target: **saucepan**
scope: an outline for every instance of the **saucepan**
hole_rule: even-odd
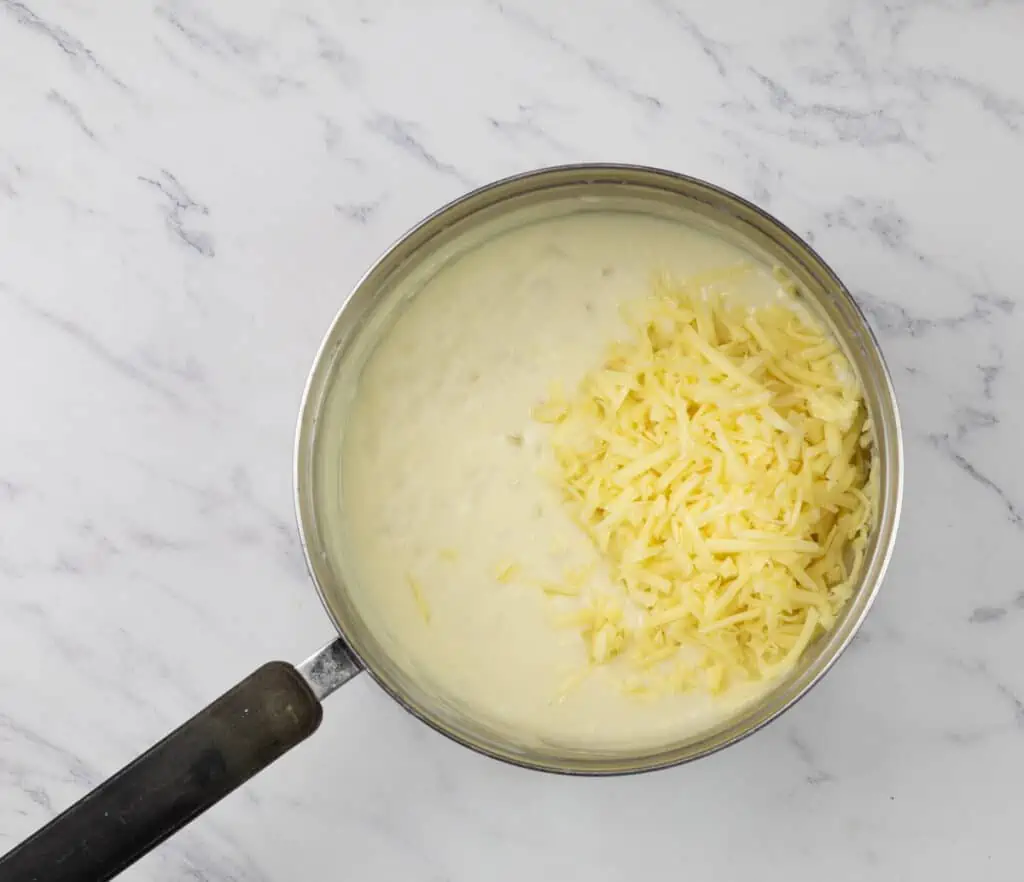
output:
[[[849,292],[819,256],[793,232],[749,202],[704,181],[657,169],[617,165],[572,165],[539,170],[498,181],[452,202],[414,227],[369,270],[343,304],[320,346],[303,396],[295,446],[295,492],[298,527],[312,580],[339,637],[297,667],[279,660],[264,665],[0,860],[2,882],[110,879],[312,733],[322,720],[322,700],[363,671],[407,710],[438,731],[473,750],[519,766],[559,773],[603,775],[641,772],[687,762],[723,748],[756,731],[792,705],[823,676],[857,632],[879,588],[893,546],[900,507],[903,466],[898,414],[890,377],[873,334]],[[529,741],[439,696],[411,675],[366,625],[350,593],[338,531],[344,501],[338,489],[338,439],[365,355],[388,330],[389,320],[437,270],[503,230],[577,212],[618,210],[674,218],[732,240],[758,259],[786,270],[801,296],[833,331],[862,382],[880,468],[877,522],[867,548],[860,582],[835,627],[810,647],[790,674],[763,698],[714,729],[694,737],[640,749],[587,750]]]

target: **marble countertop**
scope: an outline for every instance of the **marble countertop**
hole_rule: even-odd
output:
[[[499,176],[546,164],[600,159],[660,165],[709,179],[752,199],[811,240],[851,287],[878,332],[901,399],[908,464],[904,516],[890,575],[860,639],[809,698],[757,736],[695,765],[619,780],[573,780],[525,772],[470,754],[405,715],[363,676],[329,700],[320,733],[123,875],[137,882],[180,880],[606,880],[674,874],[696,879],[1017,879],[1024,810],[1024,524],[1024,248],[1020,245],[1024,133],[1024,7],[1018,2],[951,0],[703,3],[660,0],[411,2],[0,0],[0,775],[1,853],[266,659],[301,660],[332,635],[304,569],[291,508],[293,418],[318,339],[352,284],[397,234],[446,200]]]

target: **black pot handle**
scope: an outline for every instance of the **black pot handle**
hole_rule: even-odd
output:
[[[322,716],[321,699],[362,669],[339,638],[297,668],[284,662],[271,662],[263,666],[0,859],[0,882],[103,882],[109,880],[318,729]]]

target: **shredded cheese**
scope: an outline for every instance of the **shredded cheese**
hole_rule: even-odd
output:
[[[410,573],[407,578],[414,602],[424,622],[429,623],[431,618],[430,610],[423,592],[422,586],[419,580]]]
[[[591,665],[626,665],[623,689],[638,696],[701,687],[715,694],[742,680],[760,680],[789,669],[818,634],[831,628],[857,582],[875,513],[876,465],[870,425],[856,375],[831,337],[799,304],[785,278],[777,301],[754,309],[700,284],[658,279],[653,297],[634,314],[631,339],[612,345],[602,366],[589,373],[571,396],[556,386],[533,413],[536,420],[550,424],[555,481],[572,513],[606,560],[619,594],[584,590],[585,574],[540,586],[548,594],[578,598],[578,608],[560,617],[563,624],[579,629]]]
[[[506,560],[499,563],[495,569],[495,578],[499,583],[506,584],[515,579],[519,572],[519,564],[513,561]]]

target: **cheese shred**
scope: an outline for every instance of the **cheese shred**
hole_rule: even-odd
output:
[[[572,514],[605,559],[617,593],[586,591],[578,574],[559,590],[543,585],[545,593],[577,597],[579,606],[560,620],[580,632],[591,666],[612,662],[625,667],[624,690],[643,695],[702,688],[715,694],[738,682],[770,678],[790,668],[815,637],[831,628],[857,583],[875,513],[876,457],[862,391],[850,365],[828,333],[797,303],[792,283],[784,284],[776,301],[755,308],[698,285],[658,279],[652,298],[631,314],[632,338],[612,345],[603,364],[586,375],[575,392],[566,396],[558,386],[534,411],[535,419],[550,424],[555,481]]]
[[[407,578],[414,603],[418,611],[424,622],[429,623],[431,618],[431,613],[425,597],[420,581],[410,573]]]

